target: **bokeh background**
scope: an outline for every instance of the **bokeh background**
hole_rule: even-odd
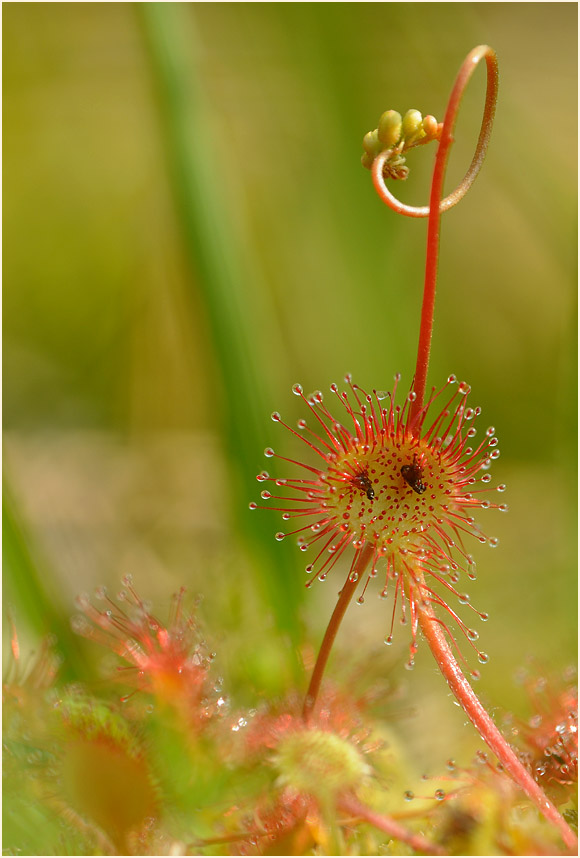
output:
[[[493,471],[507,485],[508,516],[492,511],[481,517],[486,532],[500,537],[500,548],[474,547],[480,578],[469,587],[474,605],[491,614],[479,640],[492,657],[479,686],[492,707],[524,710],[524,696],[513,677],[531,655],[545,672],[557,674],[574,659],[576,644],[576,368],[577,6],[571,3],[329,3],[39,4],[4,4],[4,328],[5,600],[28,647],[49,631],[57,634],[65,676],[79,679],[98,671],[99,653],[69,632],[75,594],[105,583],[114,592],[128,573],[162,618],[180,585],[203,598],[201,614],[229,687],[248,703],[305,681],[296,671],[297,646],[308,656],[320,640],[341,583],[340,571],[306,594],[303,556],[290,541],[275,543],[279,514],[249,512],[267,444],[290,456],[302,455],[294,440],[268,417],[276,408],[291,422],[304,415],[290,385],[322,390],[349,371],[362,386],[388,388],[396,371],[409,383],[414,369],[427,223],[398,217],[381,205],[360,162],[362,138],[386,108],[415,108],[442,119],[453,78],[465,54],[478,43],[490,43],[500,55],[500,95],[492,143],[482,173],[466,199],[443,219],[440,277],[430,381],[438,385],[452,372],[469,381],[483,413],[480,428],[495,424],[503,452]],[[352,606],[339,638],[330,672],[354,669],[407,682],[409,700],[419,705],[414,725],[417,766],[449,757],[447,742],[474,742],[423,645],[412,677],[402,670],[409,642],[403,628],[393,649],[383,647],[391,607],[369,595],[363,607]],[[475,75],[464,100],[446,186],[451,189],[472,158],[486,87],[483,67]],[[434,149],[428,146],[410,154],[411,177],[396,189],[407,203],[426,204]]]

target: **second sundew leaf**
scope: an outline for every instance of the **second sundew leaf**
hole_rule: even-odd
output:
[[[235,500],[252,485],[254,478],[253,460],[256,448],[266,443],[261,417],[264,412],[265,374],[260,365],[262,358],[253,334],[256,323],[249,303],[253,293],[251,272],[245,270],[248,260],[231,225],[220,171],[215,161],[215,150],[209,129],[209,115],[198,80],[194,24],[190,5],[150,3],[138,7],[144,31],[158,99],[171,182],[194,282],[201,291],[206,308],[225,395],[222,413],[222,424],[226,447],[232,466],[232,495]],[[298,609],[303,589],[291,561],[275,551],[263,523],[245,514],[239,528],[249,537],[258,560],[254,564],[261,588],[272,608],[278,626],[296,641],[298,636]],[[242,510],[244,504],[236,503],[234,508]]]
[[[63,750],[61,764],[63,801],[71,806],[74,811],[98,827],[122,854],[127,854],[133,838],[138,837],[159,814],[159,796],[143,746],[121,715],[103,703],[83,696],[69,694],[59,701],[58,711],[62,719],[63,733]]]

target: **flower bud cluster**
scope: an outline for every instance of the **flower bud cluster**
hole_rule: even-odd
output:
[[[364,153],[361,160],[363,166],[370,170],[375,159],[380,153],[391,150],[383,168],[384,178],[406,179],[409,171],[402,153],[415,146],[439,138],[443,126],[431,115],[423,116],[417,109],[409,109],[404,116],[394,110],[388,110],[381,115],[377,128],[367,133],[363,139]]]

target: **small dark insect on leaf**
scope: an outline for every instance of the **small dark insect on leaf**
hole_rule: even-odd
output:
[[[365,492],[368,499],[372,501],[375,497],[375,493],[370,480],[366,473],[362,473],[355,475],[352,481],[359,489]]]
[[[422,479],[423,474],[422,469],[417,459],[416,455],[414,455],[412,465],[405,465],[401,467],[401,475],[406,482],[416,493],[421,494],[426,491],[426,487],[423,482]]]

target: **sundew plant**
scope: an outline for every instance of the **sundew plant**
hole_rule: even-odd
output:
[[[471,608],[469,596],[456,589],[462,575],[475,579],[474,560],[464,545],[470,537],[495,547],[498,539],[485,536],[471,513],[493,507],[507,512],[507,504],[490,501],[490,491],[505,491],[504,483],[491,488],[489,468],[499,454],[494,427],[489,427],[479,443],[472,441],[478,432],[472,425],[480,410],[468,405],[469,385],[449,376],[445,384],[425,395],[432,332],[441,212],[460,201],[476,177],[487,149],[497,99],[498,71],[495,51],[482,45],[468,54],[455,81],[443,123],[412,108],[403,117],[393,109],[383,113],[375,130],[365,135],[363,165],[371,170],[378,193],[394,209],[412,217],[429,216],[425,284],[416,369],[410,392],[396,405],[396,391],[366,393],[347,376],[348,393],[333,384],[331,390],[347,414],[339,420],[326,407],[320,390],[306,398],[299,383],[292,389],[310,409],[311,421],[299,420],[298,432],[287,427],[323,459],[324,465],[301,464],[307,477],[273,479],[264,471],[257,478],[293,492],[289,497],[265,490],[261,497],[290,503],[281,507],[285,520],[297,519],[300,549],[308,550],[315,544],[318,553],[305,570],[323,580],[345,551],[354,548],[350,570],[325,636],[304,703],[303,714],[306,725],[311,721],[324,667],[339,624],[362,576],[367,575],[361,602],[369,582],[383,571],[382,598],[391,597],[393,619],[386,643],[392,643],[395,614],[399,606],[403,623],[408,610],[411,633],[410,657],[406,668],[413,669],[419,626],[454,694],[500,763],[548,819],[558,826],[569,849],[577,843],[573,832],[505,740],[469,685],[451,646],[465,660],[447,623],[449,616],[475,650],[479,663],[486,664],[489,656],[474,645],[480,634],[468,626],[448,603],[450,594]],[[442,200],[443,177],[460,101],[469,78],[482,58],[486,60],[488,81],[484,117],[475,155],[463,181],[453,193]],[[385,178],[404,179],[408,175],[404,153],[414,146],[438,140],[429,206],[425,209],[399,205],[385,187]],[[274,449],[267,448],[264,455],[275,458]],[[274,412],[271,419],[281,423],[280,413]],[[481,620],[488,620],[487,614],[475,611]]]
[[[267,375],[243,339],[248,303],[227,247],[218,198],[205,169],[212,143],[204,125],[203,99],[191,80],[183,5],[153,3],[136,9],[163,120],[184,243],[200,283],[209,282],[204,305],[224,379],[224,447],[235,510],[227,514],[220,474],[208,446],[201,450],[198,480],[209,508],[216,498],[226,527],[209,529],[196,557],[195,588],[180,562],[135,542],[130,567],[117,544],[111,579],[121,584],[88,589],[75,572],[76,600],[70,615],[56,609],[47,581],[51,580],[7,479],[4,503],[5,562],[13,583],[7,600],[3,694],[3,854],[160,855],[565,855],[577,853],[577,688],[574,668],[555,673],[542,669],[542,644],[517,674],[523,709],[477,692],[482,674],[505,669],[487,654],[495,634],[493,617],[478,602],[478,586],[493,571],[509,517],[509,488],[499,447],[501,410],[482,409],[468,381],[449,370],[438,379],[429,365],[441,322],[434,309],[442,246],[460,226],[445,214],[463,203],[494,144],[493,125],[502,110],[497,53],[489,45],[477,45],[460,64],[442,118],[398,104],[396,73],[389,84],[389,104],[363,139],[362,167],[353,159],[351,172],[386,204],[372,209],[379,230],[427,228],[420,315],[404,321],[405,338],[417,343],[415,370],[407,379],[384,355],[380,342],[368,341],[375,378],[362,386],[350,372],[323,392],[295,382],[291,389],[302,412],[297,422],[274,410],[269,424],[259,374]],[[460,133],[460,109],[485,69],[486,91],[479,134],[467,173],[450,193],[443,191],[448,161]],[[451,695],[466,717],[461,735],[431,714],[427,737],[415,731],[413,707],[432,694]],[[394,192],[422,160],[433,165],[427,205],[404,204]],[[384,337],[396,339],[399,282],[387,266],[376,278],[390,298],[391,316],[383,321]],[[315,599],[329,608],[321,636],[301,619]],[[447,737],[446,753],[437,765],[421,757],[440,732]],[[240,521],[245,539],[223,555],[214,549]],[[420,667],[432,657],[442,678],[430,688],[421,685]],[[376,624],[366,618],[379,605],[383,632],[368,649]],[[158,595],[151,600],[142,581],[152,569]],[[456,336],[466,338],[465,367],[469,362],[470,316]],[[169,459],[157,448],[155,466],[164,477]],[[353,611],[362,634],[345,641]],[[91,470],[96,485],[110,477],[111,469]],[[170,503],[163,513],[172,520],[186,514]],[[296,320],[308,311],[296,293]],[[524,590],[526,569],[512,568]],[[477,752],[464,753],[467,732]],[[136,509],[147,515],[147,491]],[[338,346],[335,372],[345,373]],[[39,642],[30,651],[28,624]],[[234,136],[226,136],[224,152],[231,152]],[[468,237],[476,256],[480,236]],[[337,313],[347,312],[337,291]],[[84,504],[75,496],[80,522]],[[442,275],[439,292],[451,288]]]

